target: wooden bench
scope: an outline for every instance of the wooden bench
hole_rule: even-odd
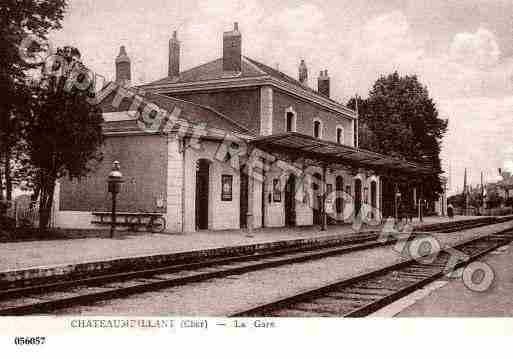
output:
[[[130,230],[137,231],[141,226],[146,227],[147,230],[151,232],[161,232],[165,230],[166,226],[166,222],[163,213],[135,212],[118,212],[116,215],[116,226],[124,226],[129,227]],[[92,224],[103,225],[112,225],[111,216],[111,212],[92,212],[93,216],[100,218],[91,222]]]

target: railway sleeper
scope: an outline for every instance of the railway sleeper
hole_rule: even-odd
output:
[[[391,289],[377,288],[367,288],[359,286],[352,286],[347,288],[347,292],[354,293],[360,295],[376,295],[378,296],[392,294],[390,293],[396,292],[395,291]]]
[[[340,315],[327,315],[327,313],[323,313],[311,312],[302,310],[290,309],[283,309],[279,310],[273,311],[269,313],[265,313],[264,316],[281,317],[293,317],[291,318],[298,317],[332,317],[336,316],[338,317]]]
[[[374,291],[377,293],[392,293],[396,291],[397,289],[386,287],[372,286],[368,286],[364,284],[357,284],[359,285],[354,285],[348,288],[355,290],[356,291]]]
[[[339,316],[341,313],[348,312],[362,305],[354,302],[350,303],[349,302],[343,303],[331,302],[333,303],[299,303],[291,307],[291,309],[309,311],[320,313],[324,313],[328,315],[335,315]]]
[[[335,310],[340,313],[341,312],[350,311],[372,302],[372,300],[361,299],[341,298],[334,298],[330,296],[323,296],[325,297],[318,298],[309,302],[301,302],[291,306],[295,308],[300,308],[304,310],[315,306],[317,308],[322,308],[322,310]]]

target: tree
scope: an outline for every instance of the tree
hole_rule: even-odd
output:
[[[43,59],[39,60],[32,56],[41,49],[40,43],[45,40],[49,31],[60,28],[66,4],[64,0],[1,0],[0,5],[0,78],[0,117],[0,184],[4,182],[6,189],[6,198],[10,199],[13,185],[12,172],[17,165],[17,158],[19,147],[15,148],[23,137],[23,127],[18,110],[25,108],[29,94],[27,86],[27,70],[36,68]],[[34,42],[25,42],[31,37],[39,40]],[[0,199],[2,196],[2,186],[0,186]],[[23,44],[27,45],[25,49]]]
[[[487,193],[486,198],[486,203],[488,208],[495,208],[500,207],[503,202],[503,200],[499,193],[499,192],[498,188],[496,184],[488,184],[486,190]]]
[[[371,90],[367,99],[358,101],[359,119],[359,130],[362,131],[360,139],[360,147],[370,150],[429,166],[434,169],[434,174],[423,177],[423,197],[429,200],[436,200],[438,194],[442,192],[442,186],[439,176],[441,172],[441,164],[440,155],[442,138],[447,130],[448,121],[440,118],[434,102],[429,96],[427,88],[420,83],[415,75],[402,77],[396,72],[378,79]],[[354,109],[356,101],[352,98],[347,105]]]
[[[34,170],[34,178],[40,194],[40,229],[47,228],[52,207],[56,180],[65,176],[71,179],[79,178],[86,175],[91,169],[95,161],[100,161],[102,157],[100,150],[103,139],[101,125],[103,121],[101,109],[91,101],[93,83],[89,81],[89,86],[85,87],[76,85],[88,82],[79,76],[86,76],[87,71],[80,61],[80,53],[76,48],[66,47],[58,50],[55,57],[59,60],[54,62],[51,71],[45,71],[46,74],[38,87],[34,88],[30,117],[26,131],[28,162]]]
[[[358,123],[358,143],[359,147],[366,149],[374,148],[373,144],[377,142],[378,140],[374,134],[370,129],[368,123],[366,122],[367,104],[367,100],[358,96],[350,99],[347,105],[350,108],[354,109],[358,109],[359,118]],[[355,141],[356,144],[356,138]]]
[[[464,195],[460,193],[449,197],[447,199],[447,203],[452,205],[453,207],[458,208],[463,208],[465,205],[465,200]]]

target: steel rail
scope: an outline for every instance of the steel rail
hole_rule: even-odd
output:
[[[346,288],[373,280],[386,275],[415,266],[421,270],[416,273],[412,272],[411,278],[419,278],[414,283],[394,291],[390,294],[380,296],[376,299],[361,305],[356,304],[357,308],[337,316],[348,317],[362,317],[370,314],[423,287],[427,284],[445,275],[444,266],[419,263],[417,260],[412,259],[389,266],[371,271],[361,275],[326,285],[291,296],[267,303],[229,315],[232,317],[274,316],[277,312],[289,309],[293,310],[299,304],[307,304],[313,307],[312,312],[318,312],[314,309],[317,304],[313,301],[321,299],[331,293],[341,292]],[[508,243],[513,241],[513,230],[505,230],[492,235],[486,235],[458,244],[452,248],[461,249],[467,246],[493,239],[486,248],[470,256],[468,260],[458,262],[451,271],[469,263]],[[356,303],[365,298],[363,295]],[[376,288],[381,291],[388,288]],[[375,292],[368,297],[376,296]],[[336,310],[328,315],[333,316]],[[326,310],[320,310],[321,313]],[[445,252],[443,249],[440,253]],[[307,310],[299,309],[306,312]],[[421,272],[425,274],[417,274]],[[500,234],[509,233],[506,235]],[[433,273],[429,274],[434,269]]]
[[[0,291],[0,315],[25,315],[39,313],[45,313],[72,306],[92,304],[97,301],[124,297],[139,293],[158,290],[181,285],[239,274],[296,263],[305,262],[388,245],[393,245],[397,240],[380,241],[378,232],[367,232],[346,240],[334,239],[324,243],[301,248],[296,247],[263,253],[210,259],[193,263],[181,264],[149,269],[103,275],[90,278],[77,279]],[[45,299],[56,293],[81,288],[87,291],[89,286],[93,289],[90,293],[65,296],[58,299]],[[31,296],[39,300],[34,303],[10,306],[1,305],[9,301]],[[447,230],[474,228],[475,223],[457,226],[449,226]],[[138,283],[124,286],[118,282],[131,280]],[[175,278],[163,278],[158,276],[164,274],[176,274]],[[113,283],[119,285],[117,289],[108,286]],[[189,272],[182,275],[179,272]],[[221,267],[228,266],[228,270]],[[243,262],[240,266],[235,264]],[[261,261],[258,263],[250,262]]]

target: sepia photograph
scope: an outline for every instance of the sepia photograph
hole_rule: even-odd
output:
[[[513,318],[513,2],[509,0],[283,0],[146,0],[0,0],[0,319],[4,324],[49,318],[71,330],[97,328],[273,329],[285,318],[296,318],[304,326],[335,318],[349,329],[353,323],[342,318],[418,319],[435,318]],[[10,341],[18,346],[45,346],[46,336],[17,336]]]

